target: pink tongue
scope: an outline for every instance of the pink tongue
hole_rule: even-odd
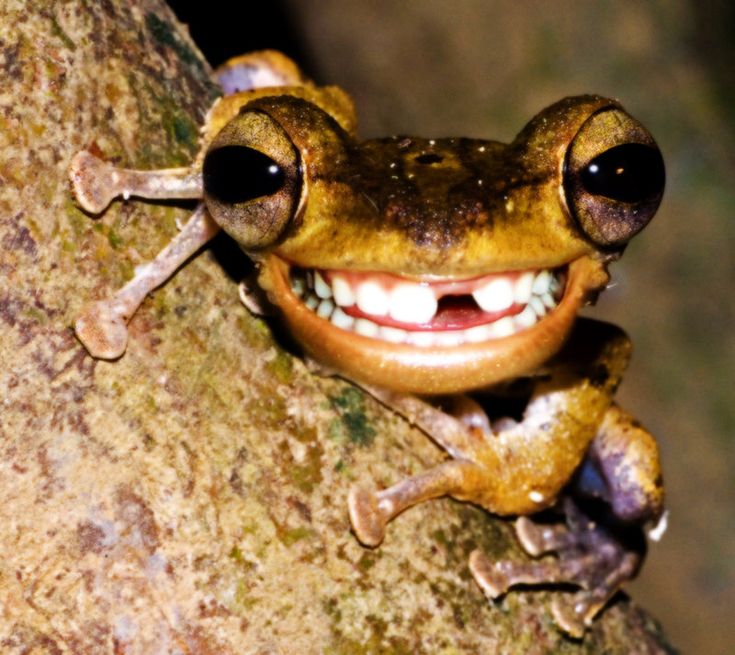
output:
[[[463,330],[495,321],[505,316],[515,315],[524,309],[522,305],[515,304],[505,310],[497,312],[486,312],[479,308],[471,296],[446,296],[440,299],[437,313],[429,323],[408,323],[396,321],[389,316],[376,316],[362,312],[356,305],[342,309],[347,314],[355,318],[366,318],[380,325],[405,329],[412,331],[434,331]]]

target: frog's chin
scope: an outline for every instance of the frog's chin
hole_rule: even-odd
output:
[[[312,358],[359,383],[380,386],[394,391],[424,394],[446,394],[484,388],[534,371],[560,349],[570,331],[579,310],[586,300],[609,282],[604,262],[583,256],[565,265],[530,271],[517,271],[463,280],[441,280],[413,281],[382,273],[357,273],[346,271],[306,271],[293,267],[273,253],[263,260],[259,280],[295,338]],[[476,303],[456,301],[472,297]]]

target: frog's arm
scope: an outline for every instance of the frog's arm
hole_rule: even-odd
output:
[[[81,208],[93,214],[100,214],[116,198],[140,197],[150,199],[201,199],[203,194],[202,154],[213,137],[246,103],[261,96],[274,94],[274,89],[293,95],[306,97],[318,104],[328,104],[346,127],[354,129],[354,112],[350,101],[340,90],[332,88],[316,89],[291,60],[274,51],[261,51],[234,58],[216,70],[215,75],[227,95],[216,102],[210,110],[202,134],[202,148],[200,154],[190,167],[142,171],[117,167],[86,151],[78,152],[71,162],[69,176],[73,194]],[[75,325],[76,334],[93,357],[104,359],[114,359],[122,355],[127,345],[127,324],[148,293],[165,282],[183,264],[219,232],[220,228],[209,215],[204,206],[200,204],[182,230],[151,262],[137,268],[134,278],[109,298],[85,307]]]
[[[377,397],[424,430],[455,458],[437,467],[376,493],[362,488],[354,488],[350,496],[350,514],[356,534],[363,543],[375,546],[382,540],[386,523],[407,507],[431,498],[446,495],[478,504],[492,513],[504,515],[533,513],[551,505],[580,464],[605,415],[629,358],[630,342],[622,331],[611,325],[580,319],[570,338],[570,343],[555,360],[548,374],[540,379],[528,403],[522,420],[496,432],[488,433],[478,427],[468,429],[465,422],[415,398],[378,391]]]
[[[93,357],[101,359],[116,359],[124,353],[127,343],[127,324],[148,293],[162,284],[190,257],[213,237],[220,229],[207,214],[203,204],[199,204],[196,210],[181,231],[151,262],[137,267],[134,277],[124,286],[107,299],[91,303],[84,308],[75,322],[75,333],[88,351]]]

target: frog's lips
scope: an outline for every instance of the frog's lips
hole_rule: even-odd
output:
[[[309,270],[291,266],[273,254],[265,262],[262,282],[276,305],[280,308],[294,336],[314,358],[359,382],[389,387],[394,390],[427,393],[448,393],[482,387],[532,371],[560,348],[588,291],[602,287],[608,277],[601,264],[585,256],[565,266],[493,274],[461,280],[436,279],[412,280],[385,273]]]

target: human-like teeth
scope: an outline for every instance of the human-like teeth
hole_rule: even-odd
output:
[[[512,317],[506,316],[488,325],[491,329],[493,337],[500,338],[512,335],[516,330]]]
[[[355,297],[357,305],[362,312],[376,316],[384,316],[388,314],[389,306],[389,297],[387,292],[378,282],[370,281],[365,281],[357,286]]]
[[[420,347],[429,347],[434,345],[435,341],[435,333],[428,331],[419,331],[415,332],[407,332],[407,343]]]
[[[306,286],[304,278],[298,277],[292,280],[291,287],[294,294],[298,296],[303,296]]]
[[[428,287],[415,284],[398,284],[391,291],[389,295],[389,314],[394,320],[407,323],[427,323],[433,318],[437,311],[438,303],[433,291]]]
[[[355,322],[354,318],[348,315],[338,307],[333,310],[330,320],[336,327],[347,330],[352,328]]]
[[[464,333],[467,342],[472,343],[479,343],[492,338],[492,331],[488,325],[481,325],[465,330]]]
[[[332,289],[319,272],[315,272],[314,277],[314,290],[319,298],[323,299],[327,299],[332,297]]]
[[[329,319],[334,309],[334,304],[332,300],[328,299],[323,299],[317,307],[316,314],[322,318]]]
[[[394,343],[401,343],[405,342],[408,334],[406,330],[387,326],[380,326],[380,337],[387,341]]]
[[[309,309],[314,310],[318,307],[319,303],[320,303],[319,298],[311,294],[305,299],[304,303]]]
[[[534,295],[530,300],[528,306],[531,307],[538,317],[542,317],[547,313],[546,308],[543,302],[539,297]]]
[[[338,328],[371,338],[395,344],[407,344],[418,347],[452,347],[507,337],[532,327],[559,304],[564,284],[563,274],[546,270],[505,274],[495,274],[475,280],[446,283],[433,283],[396,280],[335,272],[293,269],[291,275],[291,287],[295,295],[300,296],[305,306]],[[471,294],[479,308],[488,313],[502,313],[499,319],[464,329],[416,329],[421,325],[431,323],[439,309],[439,299],[447,295]],[[356,305],[362,313],[374,316],[374,320],[349,315],[345,309]],[[393,325],[383,325],[380,317],[388,316],[394,323],[405,324],[406,329]],[[510,311],[515,305],[516,310],[511,316]]]
[[[531,306],[526,306],[523,311],[518,314],[514,317],[514,321],[517,326],[522,329],[530,327],[536,323],[538,318],[535,312]]]
[[[514,303],[514,291],[512,283],[507,279],[502,277],[493,280],[473,291],[472,296],[480,307],[487,312],[495,312],[502,311],[509,308]]]
[[[536,276],[532,285],[532,292],[536,295],[540,296],[549,291],[550,284],[552,279],[552,274],[547,270],[541,270]]]
[[[337,273],[331,278],[332,285],[332,289],[335,301],[340,306],[345,307],[349,307],[355,304],[355,295],[349,282]]]
[[[364,318],[360,318],[355,321],[354,327],[354,331],[358,334],[368,337],[373,337],[377,336],[379,330],[379,326],[374,322]]]
[[[518,304],[524,305],[528,303],[532,292],[532,287],[535,277],[533,272],[527,271],[518,277],[513,286],[513,291],[514,301]]]

